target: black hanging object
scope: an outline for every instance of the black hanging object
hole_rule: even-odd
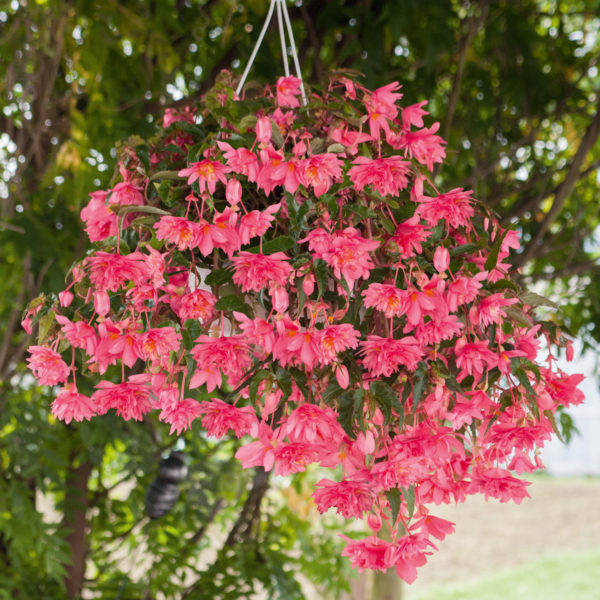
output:
[[[185,455],[181,452],[173,451],[168,458],[162,460],[159,469],[158,477],[152,482],[147,491],[146,496],[146,512],[151,519],[159,518],[169,512],[175,504],[180,494],[179,483],[187,476],[188,470],[185,460]]]

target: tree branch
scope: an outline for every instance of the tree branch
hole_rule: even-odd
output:
[[[600,97],[596,114],[590,123],[562,182],[556,189],[553,203],[532,240],[526,247],[524,252],[518,258],[518,266],[523,265],[533,257],[537,249],[541,245],[546,234],[550,227],[557,217],[574,189],[575,185],[582,175],[582,166],[588,154],[596,142],[600,133]]]
[[[448,140],[460,93],[460,89],[463,75],[467,52],[475,35],[483,24],[487,16],[488,8],[488,0],[480,0],[479,4],[480,14],[471,16],[468,21],[468,28],[459,45],[457,65],[457,69],[453,79],[452,86],[442,131],[442,138]]]

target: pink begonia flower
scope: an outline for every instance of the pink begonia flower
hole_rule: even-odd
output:
[[[152,363],[166,368],[168,365],[170,352],[178,352],[181,341],[181,334],[172,327],[163,327],[159,328],[152,328],[138,336],[138,354],[144,360],[148,360]]]
[[[137,341],[138,335],[136,331],[130,327],[128,321],[114,322],[110,319],[106,319],[98,325],[98,335],[94,352],[90,359],[90,363],[95,365],[99,373],[104,373],[110,364],[116,364],[116,360],[122,360],[126,366],[132,367],[139,358]]]
[[[393,544],[374,535],[357,540],[353,540],[343,535],[339,536],[349,543],[342,552],[342,556],[347,556],[350,560],[353,568],[357,568],[360,574],[366,569],[386,572],[394,563],[395,556]]]
[[[340,279],[344,278],[351,289],[357,279],[366,279],[374,265],[369,254],[379,247],[379,241],[367,239],[361,236],[357,229],[348,226],[343,231],[337,232],[332,237],[322,230],[317,230],[299,242],[309,241],[309,248],[317,258],[322,258],[334,271],[335,276]],[[318,249],[324,248],[323,253]]]
[[[281,202],[268,206],[264,211],[253,210],[241,217],[238,227],[238,233],[242,244],[248,244],[252,238],[263,235],[269,229],[281,207]]]
[[[47,347],[39,345],[29,346],[28,351],[32,354],[27,360],[28,366],[41,385],[45,385],[52,386],[66,381],[70,373],[70,368],[62,359],[59,353]]]
[[[98,415],[106,414],[111,409],[115,409],[117,414],[125,420],[133,419],[138,421],[142,420],[144,415],[151,410],[151,405],[149,400],[150,392],[150,388],[146,385],[135,381],[136,376],[131,376],[128,382],[116,383],[104,380],[100,382],[96,385],[97,391],[92,395],[92,399],[95,403]]]
[[[192,389],[205,383],[209,392],[222,385],[222,374],[229,379],[229,383],[235,386],[236,382],[248,371],[252,364],[252,358],[248,341],[241,335],[215,338],[207,335],[201,335],[195,340],[196,344],[190,351],[197,363],[196,370],[190,381],[189,386]]]
[[[405,150],[406,155],[417,160],[421,164],[426,165],[430,172],[436,163],[442,163],[446,155],[444,147],[446,143],[441,137],[435,134],[439,128],[439,123],[434,123],[431,127],[420,129],[416,131],[405,131],[398,135],[388,135],[387,140],[394,149]]]
[[[287,77],[280,77],[276,84],[276,88],[277,104],[281,107],[300,107],[300,102],[297,97],[301,94],[301,80],[294,76],[289,76]]]
[[[319,360],[321,364],[326,365],[330,364],[337,359],[338,354],[349,348],[353,349],[357,347],[360,334],[353,326],[347,323],[327,325],[323,330],[319,331],[318,338],[318,350]]]
[[[265,353],[271,353],[275,342],[274,326],[264,319],[259,318],[251,319],[242,313],[234,311],[233,314],[246,338],[252,344],[262,347]]]
[[[61,326],[61,330],[70,344],[75,348],[83,348],[88,355],[94,354],[98,339],[95,329],[84,321],[71,322],[68,318],[60,314],[56,314],[55,319]]]
[[[319,453],[319,449],[309,444],[299,442],[291,443],[280,442],[273,449],[275,459],[274,468],[274,474],[277,475],[285,476],[304,471],[308,465],[318,460]]]
[[[256,182],[260,168],[258,157],[251,151],[245,147],[234,149],[230,144],[218,140],[217,145],[223,152],[223,157],[225,158],[230,171],[246,176],[250,182]]]
[[[189,106],[187,106],[182,109],[177,110],[170,108],[165,109],[162,124],[163,128],[167,128],[173,123],[181,121],[185,122],[194,123],[194,116],[193,111],[194,109]]]
[[[340,482],[337,482],[326,479],[322,479],[315,484],[316,489],[312,496],[319,512],[323,513],[332,507],[336,509],[337,513],[348,519],[352,517],[361,519],[364,512],[368,512],[372,505],[372,497],[373,493],[367,482],[361,481],[344,480]]]
[[[365,308],[373,307],[384,313],[387,318],[398,317],[404,315],[408,311],[409,305],[408,291],[397,288],[394,284],[388,284],[372,283],[362,292]]]
[[[441,315],[433,315],[431,319],[425,322],[423,321],[418,324],[414,334],[417,339],[422,346],[426,346],[438,344],[445,340],[449,340],[454,338],[461,333],[465,326],[459,319],[458,315],[448,314]]]
[[[92,400],[88,397],[78,392],[74,384],[70,384],[62,388],[53,402],[51,406],[51,413],[58,419],[64,421],[67,425],[73,420],[80,422],[84,420],[88,420],[96,414],[96,408]]]
[[[519,302],[519,298],[505,298],[503,293],[494,293],[481,299],[478,305],[472,307],[469,313],[470,319],[475,322],[479,322],[479,325],[484,328],[494,323],[499,323],[506,318],[506,314],[502,308],[513,305]]]
[[[299,243],[309,242],[309,251],[314,254],[316,258],[322,258],[332,249],[333,236],[325,230],[321,228],[314,228],[309,232],[305,238],[299,240]]]
[[[333,141],[347,147],[352,155],[358,153],[358,144],[364,142],[371,141],[372,137],[368,134],[363,132],[349,130],[348,126],[344,127],[340,126],[330,132],[330,136]]]
[[[405,130],[410,130],[411,126],[420,128],[424,127],[423,116],[430,114],[425,110],[421,108],[428,103],[427,99],[416,104],[410,105],[401,109],[402,125]]]
[[[582,391],[576,387],[586,378],[583,374],[576,374],[568,375],[564,373],[555,372],[540,366],[540,371],[542,375],[546,380],[546,389],[556,403],[565,406],[576,405],[580,404],[584,401],[585,397]]]
[[[190,221],[183,217],[178,217],[177,216],[162,216],[154,226],[156,230],[156,236],[158,240],[165,240],[173,244],[181,251],[195,247],[198,227],[197,223]]]
[[[423,250],[421,242],[424,242],[430,235],[428,228],[420,224],[420,219],[418,215],[414,216],[398,225],[395,232],[391,238],[397,246],[402,258],[409,258],[417,254],[421,254]]]
[[[400,156],[394,156],[374,159],[362,156],[354,159],[352,163],[354,166],[349,169],[348,174],[356,190],[362,190],[365,186],[369,185],[376,191],[383,196],[389,196],[397,197],[399,191],[404,189],[408,186],[411,163],[402,159]]]
[[[266,144],[270,142],[272,135],[272,131],[271,120],[267,117],[258,117],[256,125],[256,138],[257,142]]]
[[[80,213],[80,217],[86,224],[85,230],[91,242],[101,241],[111,236],[116,236],[118,232],[118,217],[109,207],[106,200],[108,193],[107,191],[97,191],[90,194],[91,198],[87,206],[82,209]]]
[[[380,131],[383,130],[388,138],[391,133],[389,120],[394,120],[399,112],[395,102],[402,97],[401,93],[395,91],[401,87],[398,82],[394,82],[375,90],[372,94],[368,96],[365,103],[369,118],[369,125],[371,136],[376,139],[380,139]]]
[[[315,195],[318,198],[326,192],[334,182],[341,180],[343,163],[336,155],[329,153],[324,154],[316,154],[300,162],[298,176],[301,183],[307,188],[312,187]]]
[[[285,318],[277,322],[277,331],[279,335],[276,338],[272,353],[275,358],[284,366],[291,364],[298,364],[302,363],[306,366],[311,369],[316,365],[318,354],[318,344],[319,334],[316,329],[312,328],[302,329],[297,322],[292,322],[289,318]]]
[[[233,406],[217,398],[213,398],[209,401],[201,401],[200,412],[203,415],[202,420],[202,425],[206,428],[208,435],[219,438],[225,436],[231,429],[237,438],[247,435],[253,427],[258,426],[258,422],[254,411],[252,407],[248,406],[240,408]]]
[[[259,422],[258,427],[254,426],[253,437],[258,438],[257,440],[246,444],[238,449],[234,457],[240,461],[243,468],[248,468],[258,466],[262,466],[266,471],[270,471],[273,467],[275,462],[275,455],[274,450],[278,443],[278,439],[279,430],[273,431],[265,422]]]
[[[365,367],[373,377],[389,376],[403,366],[414,372],[423,355],[423,352],[414,336],[406,336],[400,339],[386,338],[374,335],[368,335],[366,339],[360,343],[361,350],[359,351],[363,356],[362,360]]]
[[[213,161],[206,159],[193,163],[187,168],[181,170],[177,173],[181,177],[188,177],[187,182],[189,186],[197,180],[200,193],[208,190],[209,194],[214,194],[218,180],[226,186],[227,181],[226,174],[231,171],[230,167],[223,164],[217,161]]]
[[[176,432],[179,436],[182,431],[189,429],[193,421],[202,414],[201,405],[198,401],[190,398],[185,398],[170,405],[162,409],[159,415],[159,420],[165,422],[170,425],[169,436]]]
[[[232,258],[234,272],[233,279],[234,283],[240,286],[243,292],[252,291],[259,292],[267,285],[274,285],[285,286],[292,272],[288,257],[283,252],[278,252],[268,255],[244,251],[240,251],[237,255]]]
[[[165,274],[165,260],[166,252],[164,255],[160,252],[148,245],[146,248],[148,254],[144,256],[147,267],[147,269],[151,275],[149,281],[155,288],[163,285]]]
[[[209,324],[214,315],[214,309],[217,299],[212,293],[205,290],[198,289],[183,295],[176,300],[171,301],[171,305],[174,309],[179,317],[182,323],[190,319],[199,320],[204,324]]]
[[[488,272],[484,272],[476,273],[473,277],[468,277],[461,275],[450,282],[446,291],[446,301],[450,312],[455,312],[459,306],[472,302],[478,294],[482,286],[482,281],[485,281]]]
[[[286,177],[286,170],[281,168],[284,161],[284,155],[283,151],[275,149],[270,145],[260,150],[260,168],[256,182],[258,188],[263,189],[266,195],[269,195],[274,188],[283,184]]]
[[[293,157],[286,161],[275,159],[269,165],[264,167],[261,174],[264,179],[269,178],[271,186],[281,185],[287,191],[292,194],[296,192],[299,186],[302,182],[301,178],[301,174],[303,166],[301,159]]]
[[[517,504],[520,504],[524,498],[531,497],[525,488],[531,484],[531,482],[518,479],[512,476],[507,469],[495,468],[487,468],[482,465],[474,468],[471,478],[471,482],[469,486],[469,493],[483,493],[486,500],[490,497],[496,498],[503,502],[513,501]]]
[[[414,521],[412,526],[416,529],[421,529],[424,533],[432,536],[441,541],[448,535],[454,533],[455,529],[455,523],[435,516],[428,513],[427,515]]]
[[[459,383],[469,375],[473,375],[474,385],[480,380],[482,375],[486,369],[490,370],[498,365],[498,358],[496,354],[490,350],[487,341],[479,340],[472,342],[468,342],[466,338],[462,337],[455,343],[456,364],[460,371],[457,377]]]
[[[423,195],[417,198],[418,205],[416,213],[427,222],[430,226],[434,226],[442,219],[446,220],[447,224],[451,227],[456,228],[463,226],[467,226],[474,214],[472,191],[465,191],[461,188],[455,188],[449,192],[441,194],[434,198]]]
[[[131,205],[137,205],[142,206],[145,202],[143,192],[143,187],[135,186],[128,181],[117,183],[109,192],[109,203],[112,205],[124,206]]]
[[[84,262],[89,271],[89,277],[91,282],[98,291],[109,291],[116,292],[120,287],[132,282],[136,285],[146,283],[151,276],[144,255],[137,251],[133,252],[128,255],[115,254],[102,251],[98,251],[93,255],[87,257]]]
[[[299,442],[311,444],[316,443],[326,443],[337,444],[344,436],[343,430],[339,424],[335,412],[329,407],[322,408],[311,404],[303,404],[293,410],[287,418],[283,427],[283,433],[288,437],[291,442]]]
[[[278,125],[281,130],[282,134],[284,135],[292,129],[297,117],[296,116],[295,112],[291,110],[283,112],[278,106],[270,115],[274,122]]]
[[[230,207],[226,207],[222,213],[215,211],[213,218],[213,224],[210,228],[210,233],[214,246],[223,250],[229,257],[240,248],[242,243],[237,230],[237,222],[239,217],[238,213],[233,211]]]

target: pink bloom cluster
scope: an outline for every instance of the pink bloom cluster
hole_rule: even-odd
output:
[[[581,402],[580,376],[561,373],[554,358],[563,336],[536,321],[533,307],[522,300],[509,274],[511,249],[518,248],[518,234],[504,231],[463,188],[439,192],[429,174],[445,158],[444,143],[436,134],[438,123],[425,128],[425,102],[401,108],[397,82],[372,91],[341,77],[306,111],[300,105],[300,81],[292,77],[279,79],[254,116],[235,123],[207,106],[166,114],[149,166],[129,147],[121,164],[122,181],[110,190],[94,192],[82,215],[91,242],[103,242],[71,270],[69,286],[54,304],[33,304],[24,322],[27,329],[52,312],[56,324],[30,350],[29,367],[42,385],[63,385],[51,407],[55,417],[69,423],[114,411],[125,419],[140,420],[153,413],[179,435],[198,423],[212,436],[247,436],[236,455],[245,468],[260,466],[279,475],[293,475],[315,464],[340,471],[342,479],[322,478],[312,495],[319,512],[332,510],[347,519],[365,520],[372,533],[363,539],[349,540],[344,553],[358,569],[395,570],[409,583],[454,525],[430,513],[433,505],[464,501],[471,493],[518,503],[527,497],[527,483],[515,476],[542,467],[537,450],[554,434],[556,410]],[[74,372],[96,379],[96,391],[89,397],[79,393]],[[211,137],[178,130],[194,122],[196,110]],[[536,364],[542,338],[551,349],[544,364]],[[222,86],[215,95],[224,105],[233,94]],[[174,143],[180,152],[163,151]]]

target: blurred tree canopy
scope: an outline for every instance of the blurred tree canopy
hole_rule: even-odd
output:
[[[0,598],[76,598],[80,595],[121,598],[240,598],[262,588],[272,598],[303,598],[303,588],[292,569],[300,570],[324,598],[344,589],[348,568],[338,556],[334,525],[310,523],[306,488],[300,479],[294,487],[270,489],[264,472],[243,473],[232,457],[236,442],[213,443],[194,428],[179,441],[190,458],[190,473],[173,513],[154,522],[144,517],[144,493],[157,471],[160,456],[174,446],[162,423],[128,423],[106,416],[91,423],[64,425],[48,414],[52,392],[35,387],[22,364],[28,339],[18,326],[24,306],[42,291],[60,291],[67,268],[87,247],[78,214],[92,190],[108,187],[116,172],[114,144],[133,135],[148,136],[166,108],[185,104],[207,92],[222,68],[241,74],[268,8],[266,0],[0,0],[0,555]],[[289,6],[303,71],[309,83],[325,85],[330,68],[357,70],[370,88],[400,80],[407,104],[426,99],[448,142],[449,163],[435,175],[443,187],[472,187],[480,198],[521,231],[524,247],[518,259],[525,285],[542,283],[561,300],[564,323],[591,347],[600,341],[600,284],[598,256],[600,197],[600,0],[443,0],[425,3],[418,0],[301,0]],[[274,24],[249,76],[272,82],[281,73],[279,41]]]

